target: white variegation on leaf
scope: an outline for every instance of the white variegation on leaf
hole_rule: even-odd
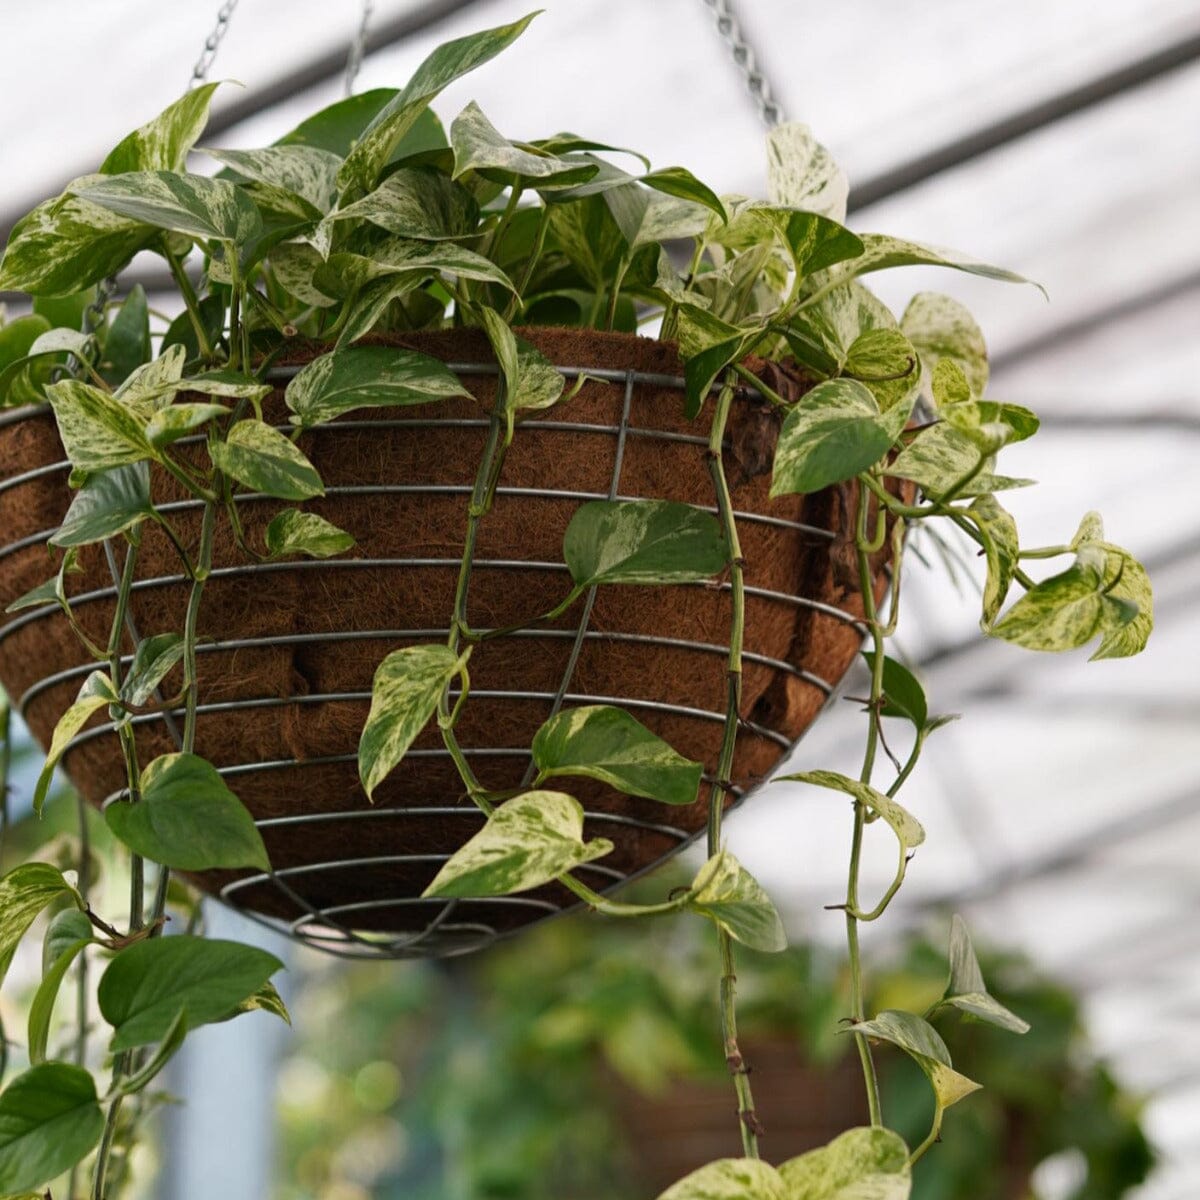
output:
[[[300,145],[277,145],[254,150],[242,150],[207,148],[205,152],[244,179],[299,199],[303,204],[292,206],[297,215],[303,217],[320,217],[331,209],[337,197],[336,177],[341,161],[336,154],[316,147]]]
[[[185,646],[182,636],[177,633],[166,633],[143,639],[138,643],[132,662],[121,683],[120,694],[123,701],[131,705],[141,705],[147,702],[176,664],[182,660]]]
[[[921,431],[895,459],[884,468],[886,474],[913,481],[932,499],[967,497],[1028,486],[1032,480],[996,475],[990,469],[991,453],[968,434],[946,420]]]
[[[952,918],[949,948],[949,978],[941,1004],[952,1006],[980,1020],[1018,1034],[1028,1033],[1030,1025],[997,1001],[989,993],[964,922],[956,913]]]
[[[62,443],[73,466],[82,473],[102,471],[155,457],[157,452],[146,436],[136,411],[106,391],[76,379],[65,379],[47,386],[46,394],[54,413]]]
[[[371,708],[359,742],[358,761],[360,778],[369,801],[378,786],[401,760],[414,740],[434,714],[443,691],[466,664],[467,654],[460,657],[444,645],[418,645],[391,652],[381,663],[374,674]]]
[[[909,340],[896,328],[869,329],[859,335],[852,343],[847,352],[842,369],[846,375],[864,384],[874,395],[881,411],[886,412],[910,398],[920,385],[920,371],[917,353]]]
[[[825,147],[816,141],[807,125],[796,122],[784,122],[771,129],[766,138],[768,158],[768,193],[771,203],[817,213],[840,223],[845,223],[849,186],[847,178]]]
[[[100,168],[102,175],[115,175],[129,172],[159,170],[181,172],[185,170],[188,155],[200,136],[207,121],[212,96],[220,83],[204,83],[190,90],[147,123],[125,137],[106,157]]]
[[[355,202],[330,214],[328,221],[334,223],[349,220],[364,220],[402,238],[418,241],[452,241],[474,237],[479,216],[478,204],[470,192],[460,184],[430,169],[415,167],[400,169],[391,174],[374,190]]]
[[[211,443],[208,450],[215,467],[251,489],[280,499],[301,500],[324,494],[324,489],[318,473],[301,451],[279,431],[259,420],[247,419],[237,422],[229,431],[225,440]]]
[[[468,171],[478,171],[506,182],[513,180],[536,182],[542,188],[549,183],[566,186],[582,183],[596,175],[600,165],[583,161],[566,161],[551,153],[517,146],[500,134],[473,100],[451,123],[450,139],[454,154],[453,178],[457,179]]]
[[[327,558],[343,553],[355,545],[355,538],[317,514],[287,509],[273,517],[264,535],[269,558],[276,559],[300,553],[315,558]]]
[[[573,797],[557,791],[533,790],[507,801],[492,812],[483,828],[462,846],[443,866],[423,894],[427,896],[456,897],[478,897],[504,895],[529,890],[549,882],[565,872],[612,852],[613,846],[606,838],[583,841],[583,809]]]
[[[925,831],[918,820],[894,800],[865,783],[836,772],[824,770],[812,771],[779,776],[777,782],[790,781],[804,783],[842,792],[850,796],[883,819],[892,829],[903,847],[909,850],[920,845],[925,841]]]
[[[776,450],[771,488],[772,497],[792,493],[808,494],[851,478],[882,460],[902,433],[911,408],[911,400],[898,402],[884,414],[871,390],[863,383],[846,378],[823,382],[800,397],[785,417]]]
[[[452,242],[425,242],[392,236],[372,249],[370,257],[351,253],[332,253],[325,266],[317,270],[314,277],[315,285],[320,288],[338,286],[345,293],[380,278],[407,273],[420,277],[430,277],[444,273],[465,279],[494,283],[515,294],[517,289],[507,275],[486,257]]]
[[[718,574],[728,563],[728,549],[719,522],[706,511],[679,502],[659,500],[634,500],[626,501],[589,501],[578,507],[564,535],[564,558],[578,588],[604,583],[639,584],[661,584],[695,582]]]
[[[854,1023],[850,1028],[856,1033],[893,1044],[909,1055],[927,1076],[933,1089],[938,1107],[945,1109],[979,1089],[980,1085],[953,1069],[949,1052],[942,1038],[928,1022],[912,1013],[894,1010],[884,1010],[871,1020]]]
[[[533,739],[532,752],[541,779],[559,776],[583,776],[600,780],[627,794],[647,797],[664,803],[686,805],[696,800],[704,765],[685,758],[624,710],[606,705],[590,705],[561,711],[542,725]]]
[[[285,242],[273,248],[268,256],[271,269],[278,284],[288,293],[304,304],[324,308],[336,305],[337,297],[329,295],[319,289],[314,282],[315,273],[325,262],[323,255],[312,246],[302,242]]]
[[[230,410],[225,406],[212,403],[191,402],[169,405],[156,411],[147,424],[144,431],[148,441],[156,450],[160,450],[180,439],[193,433],[215,420],[229,415]]]
[[[974,395],[984,396],[989,376],[987,349],[983,333],[969,310],[952,297],[932,292],[922,292],[913,297],[901,318],[900,327],[919,353],[926,377],[930,379],[939,361],[947,359],[957,364],[964,374]]]
[[[965,513],[976,526],[983,540],[987,569],[983,593],[981,623],[985,633],[995,619],[1007,598],[1019,560],[1020,552],[1018,530],[1014,519],[990,493],[975,497]]]
[[[852,281],[829,291],[794,314],[785,332],[786,341],[797,361],[823,375],[830,377],[840,374],[851,346],[860,336],[871,331],[894,328],[896,323],[889,309],[862,284]]]
[[[779,1169],[789,1200],[907,1200],[911,1190],[911,1174],[908,1150],[902,1138],[891,1130],[879,1127],[860,1127],[847,1130],[827,1144],[783,1163]]]
[[[659,1196],[657,1200],[794,1200],[780,1175],[773,1166],[758,1159],[721,1159],[707,1164],[678,1181]]]
[[[479,310],[483,326],[496,355],[504,383],[502,402],[508,425],[508,435],[511,440],[515,415],[522,410],[538,410],[553,406],[563,394],[565,378],[536,348],[514,334],[502,317],[492,309],[484,307]]]
[[[299,371],[286,387],[285,400],[293,415],[292,422],[306,427],[320,424],[358,408],[425,404],[469,394],[455,375],[440,361],[415,351],[381,346],[365,346],[335,350],[314,360]]]
[[[754,949],[766,952],[778,952],[787,948],[787,937],[777,911],[762,887],[729,851],[720,851],[701,867],[692,884],[688,907],[712,919],[733,938]]]
[[[536,14],[531,14],[513,23],[457,39],[439,46],[418,66],[405,87],[388,101],[363,131],[346,158],[339,172],[338,181],[343,192],[370,190],[393,150],[413,127],[432,100],[453,81],[494,57],[514,41],[525,29]]]
[[[74,702],[60,718],[55,727],[42,769],[35,786],[33,801],[34,812],[40,813],[48,793],[53,774],[69,743],[93,715],[112,704],[118,703],[120,699],[107,672],[97,670],[90,674],[81,687]]]
[[[83,907],[78,895],[59,869],[47,863],[31,862],[18,865],[0,879],[0,982],[3,979],[15,949],[36,917],[53,901],[65,895],[73,897],[77,905]]]

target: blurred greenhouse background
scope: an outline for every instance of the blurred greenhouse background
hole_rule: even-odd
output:
[[[1137,1200],[1190,1200],[1200,1192],[1200,635],[1191,583],[1200,583],[1200,524],[1186,509],[1200,437],[1200,16],[1197,0],[1009,0],[1006,4],[921,0],[738,0],[735,12],[784,113],[810,124],[851,176],[851,225],[955,247],[1041,282],[1050,294],[916,268],[890,273],[877,288],[893,308],[930,286],[967,302],[990,339],[993,397],[1029,405],[1042,416],[1044,437],[1007,452],[1011,473],[1039,478],[1052,461],[1056,484],[1012,495],[1012,509],[1031,543],[1067,541],[1077,512],[1100,508],[1110,537],[1144,558],[1156,587],[1157,630],[1143,658],[1100,663],[1032,657],[979,636],[970,601],[936,562],[907,564],[903,652],[920,670],[936,710],[967,714],[934,738],[907,794],[929,833],[897,902],[866,945],[882,954],[906,931],[944,938],[947,913],[961,910],[982,943],[1017,951],[1080,995],[1091,1056],[1109,1062],[1162,1159]],[[412,1047],[462,1031],[462,1054],[486,1055],[465,1031],[488,1029],[487,988],[502,989],[519,943],[448,975],[404,964],[345,969],[272,943],[289,957],[297,1029],[290,1033],[261,1016],[198,1034],[175,1065],[171,1088],[192,1098],[163,1118],[157,1200],[279,1200],[530,1194],[519,1190],[474,1193],[464,1158],[435,1192],[408,1185],[451,1118],[432,1095],[405,1117]],[[766,176],[758,110],[704,0],[543,0],[546,11],[502,60],[451,86],[433,107],[447,119],[472,99],[511,137],[545,136],[560,127],[645,151],[657,166],[681,163],[722,191],[763,194]],[[35,6],[4,2],[4,77],[10,101],[0,120],[1,227],[93,165],[118,138],[178,94],[216,17],[214,0],[42,0]],[[362,15],[357,0],[240,0],[212,76],[242,82],[217,94],[215,145],[260,146],[341,93],[346,46]],[[754,798],[729,824],[730,846],[773,895],[795,939],[835,948],[843,932],[839,914],[822,911],[842,887],[845,812],[811,792],[781,784]],[[360,88],[401,84],[435,43],[522,15],[530,0],[376,0]],[[847,769],[862,719],[853,704],[834,706],[796,751],[795,763]],[[1043,1200],[1078,1196],[1079,1161],[1058,1160],[1037,1176]],[[214,906],[209,925],[250,939],[267,935]],[[863,887],[887,886],[893,867],[890,850],[867,863]],[[363,1114],[350,1141],[330,1150],[327,1135],[347,1112]],[[14,812],[28,805],[28,770],[19,776]],[[551,932],[543,953],[575,962]],[[154,285],[152,271],[136,262],[130,273]],[[340,1044],[351,1058],[339,1065],[328,1056]],[[465,980],[488,981],[473,1000]],[[423,1004],[445,1015],[440,1033]]]

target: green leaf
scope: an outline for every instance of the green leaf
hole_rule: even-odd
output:
[[[391,237],[372,248],[370,257],[349,253],[330,254],[326,267],[317,270],[314,278],[317,287],[336,286],[348,291],[385,277],[409,273],[421,278],[435,276],[444,272],[462,278],[498,284],[515,294],[515,287],[507,275],[487,258],[452,242],[424,242]]]
[[[756,950],[767,952],[778,952],[787,949],[787,938],[777,911],[761,886],[730,852],[721,851],[702,866],[694,879],[688,907],[711,918],[734,939]]]
[[[53,327],[50,321],[44,316],[34,312],[9,320],[0,322],[0,367],[6,375],[13,364],[25,359],[41,336],[50,331]]]
[[[39,315],[53,327],[71,330],[81,330],[86,309],[96,300],[96,289],[89,287],[63,297],[35,297],[32,303],[32,315]],[[0,329],[6,328],[8,324],[0,325]]]
[[[229,431],[225,441],[210,444],[209,453],[215,466],[249,488],[280,499],[301,500],[324,494],[322,482],[314,467],[287,437],[262,421],[248,419],[237,422]]]
[[[105,381],[114,386],[126,379],[134,371],[152,358],[148,307],[145,291],[141,284],[135,284],[118,310],[109,327],[105,340],[103,361],[100,366],[100,372]]]
[[[975,497],[965,513],[978,528],[983,539],[987,570],[982,602],[982,627],[986,633],[1006,600],[1020,557],[1019,537],[1015,520],[990,493]]]
[[[945,1109],[978,1089],[980,1085],[954,1070],[945,1044],[934,1028],[921,1018],[911,1013],[893,1010],[883,1010],[872,1020],[854,1023],[851,1027],[853,1032],[891,1043],[909,1054],[929,1079],[939,1108]]]
[[[149,412],[155,411],[160,403],[167,403],[178,389],[187,357],[185,349],[182,345],[176,344],[169,346],[163,345],[160,355],[135,369],[117,388],[114,395],[128,406]]]
[[[61,871],[49,864],[33,862],[17,866],[0,879],[0,981],[2,981],[13,952],[39,913],[54,900],[64,895],[71,895],[78,901],[78,895],[66,880]]]
[[[471,236],[476,232],[480,207],[466,188],[434,170],[413,167],[399,169],[385,179],[380,186],[359,200],[331,214],[329,221],[365,220],[398,236],[417,241],[455,240]]]
[[[498,132],[475,102],[471,102],[451,123],[450,139],[454,154],[453,177],[457,179],[468,171],[479,171],[486,177],[505,184],[515,180],[535,181],[539,187],[551,182],[561,186],[582,183],[596,175],[600,165],[594,162],[563,160],[554,154],[532,148],[519,148]]]
[[[400,761],[414,740],[434,714],[443,691],[464,666],[467,656],[459,657],[445,645],[417,645],[394,651],[384,658],[374,674],[371,708],[360,739],[358,753],[359,775],[368,799],[372,799],[375,789]]]
[[[695,237],[706,229],[710,220],[710,211],[705,204],[679,199],[662,191],[648,191],[631,179],[630,182],[611,187],[603,192],[603,199],[608,206],[629,250],[669,240]]]
[[[35,813],[40,813],[48,792],[54,771],[68,744],[95,713],[111,704],[118,702],[118,697],[110,678],[106,672],[97,670],[89,675],[80,689],[76,699],[59,720],[55,727],[43,767],[35,786],[33,805]]]
[[[861,803],[869,810],[883,819],[893,830],[901,844],[908,850],[923,844],[926,832],[915,817],[895,801],[869,785],[836,772],[822,770],[805,772],[780,776],[777,781],[789,781],[805,783],[845,793]]]
[[[131,705],[141,705],[147,702],[172,669],[183,657],[185,647],[182,635],[171,632],[147,638],[138,643],[132,663],[122,682],[120,692],[122,700]]]
[[[927,700],[921,683],[908,668],[893,658],[885,656],[882,675],[884,707],[879,711],[882,716],[903,717],[911,721],[918,731],[923,730],[928,722],[928,711]],[[874,668],[875,656],[874,651],[864,651],[863,656],[869,669]]]
[[[105,819],[112,833],[135,853],[172,869],[194,871],[223,868],[252,868],[271,870],[264,844],[252,816],[211,764],[191,753],[172,753],[153,760],[141,773],[139,802],[117,801],[105,808]]]
[[[121,950],[106,968],[98,989],[99,1010],[115,1031],[109,1048],[114,1052],[161,1042],[169,1032],[181,1008],[186,1010],[188,1030],[219,1020],[242,1001],[256,992],[283,964],[275,956],[257,948],[229,941],[185,935],[146,939]]]
[[[772,229],[791,256],[796,273],[802,279],[846,260],[856,263],[864,251],[863,243],[858,236],[837,222],[815,213],[777,206],[754,203],[744,210],[744,219],[752,226],[758,224],[763,230]]]
[[[592,501],[582,504],[572,517],[564,537],[564,557],[576,586],[582,588],[603,583],[640,584],[667,584],[693,582],[712,577],[727,567],[729,550],[718,521],[709,514],[688,504],[661,500]]]
[[[188,154],[199,138],[207,121],[211,98],[219,83],[206,83],[187,92],[148,123],[126,136],[109,154],[100,167],[100,174],[112,176],[129,172],[162,170],[176,172],[185,171]]]
[[[558,776],[583,776],[599,780],[629,795],[643,796],[669,804],[686,805],[695,802],[704,765],[688,760],[625,711],[611,706],[593,705],[564,710],[544,723],[533,738],[532,755],[542,778]]]
[[[989,994],[965,924],[959,915],[955,914],[952,919],[950,936],[949,957],[950,970],[949,979],[941,1003],[950,1005],[985,1022],[1022,1035],[1030,1030],[1029,1024],[1002,1005]]]
[[[823,382],[802,396],[789,411],[781,428],[775,459],[770,496],[792,493],[808,494],[849,479],[880,461],[899,437],[911,406],[902,403],[882,415],[873,393],[862,383],[845,378]]]
[[[40,394],[29,395],[30,387],[36,387],[28,368],[42,359],[62,359],[68,353],[81,358],[90,354],[95,344],[93,335],[66,328],[44,329],[45,321],[39,316],[31,314],[0,327],[0,404],[16,405],[43,399]],[[44,382],[39,371],[38,383]],[[49,364],[39,364],[43,369]],[[28,381],[30,386],[20,386]]]
[[[295,509],[286,509],[273,518],[266,531],[265,538],[268,555],[273,559],[301,553],[314,558],[328,558],[342,553],[356,545],[352,536],[316,514],[301,512]]]
[[[590,286],[598,293],[609,288],[626,245],[625,239],[602,195],[590,195],[585,198],[549,205],[547,246],[556,246],[579,271]]]
[[[314,114],[278,141],[276,145],[298,145],[311,146],[331,152],[341,159],[346,157],[367,127],[384,107],[398,94],[394,88],[378,88],[339,100]],[[397,147],[395,153],[413,153],[447,145],[440,122],[432,112],[426,110],[420,116],[410,132]]]
[[[286,242],[273,248],[269,255],[270,266],[276,281],[284,290],[304,304],[322,308],[334,306],[338,299],[321,291],[314,282],[316,272],[325,265],[325,260],[316,249],[306,243]]]
[[[836,274],[837,283],[871,272],[903,266],[916,265],[941,266],[996,280],[1020,283],[1031,283],[1027,279],[1010,271],[988,264],[951,250],[928,247],[912,242],[884,235],[867,233],[860,235],[864,250],[860,256],[845,263]],[[1044,292],[1040,285],[1032,284]]]
[[[446,862],[422,895],[453,897],[505,895],[535,888],[578,866],[608,854],[614,846],[603,837],[583,842],[583,809],[573,797],[557,791],[534,790],[507,801],[492,812],[486,824]]]
[[[156,516],[151,502],[148,463],[141,462],[90,474],[74,497],[59,529],[49,540],[51,544],[65,547],[85,545],[116,536]]]
[[[40,1063],[16,1077],[0,1095],[0,1192],[9,1195],[38,1188],[81,1161],[99,1141],[105,1121],[91,1074],[79,1067],[62,1063]]]
[[[215,420],[229,415],[229,409],[223,405],[211,403],[189,402],[177,404],[171,404],[155,413],[143,430],[147,439],[156,450],[160,450]]]
[[[723,204],[715,192],[683,167],[674,166],[651,171],[639,177],[639,182],[659,192],[703,206],[716,216],[723,223],[727,221],[728,215]]]
[[[920,432],[885,470],[885,474],[914,481],[930,498],[939,499],[950,495],[966,497],[1026,486],[1033,481],[994,475],[988,468],[986,460],[991,456],[967,434],[944,421]],[[983,468],[969,482],[964,483],[980,463],[981,458],[985,460]]]
[[[234,1012],[229,1015],[229,1020],[246,1012],[262,1011],[278,1017],[290,1026],[292,1022],[289,1011],[274,984],[268,981],[256,992],[239,1003]]]
[[[772,204],[813,212],[840,223],[845,223],[849,186],[846,177],[827,150],[815,140],[808,126],[797,122],[784,122],[771,129],[767,135],[768,167],[768,194]]]
[[[102,471],[155,457],[155,450],[146,437],[137,416],[116,398],[103,390],[75,379],[65,379],[46,388],[46,395],[54,412],[61,440],[73,466],[82,472]]]
[[[1090,660],[1125,657],[1138,654],[1145,648],[1153,628],[1153,592],[1148,574],[1142,564],[1121,548],[1104,543],[1109,553],[1105,582],[1109,598],[1124,605],[1136,607],[1136,616],[1106,631]]]
[[[454,40],[437,47],[418,67],[405,87],[385,104],[364,130],[346,157],[338,176],[338,182],[344,191],[356,188],[369,190],[395,148],[414,125],[429,103],[450,83],[497,55],[521,34],[536,14],[530,14],[516,22]]]
[[[982,396],[986,390],[989,374],[987,350],[983,333],[969,310],[952,297],[932,292],[921,292],[912,298],[901,319],[901,329],[919,353],[925,372],[931,376],[939,361],[947,359],[955,363],[962,371],[974,395]]]
[[[43,948],[43,975],[29,1008],[27,1052],[31,1063],[36,1064],[45,1060],[50,1026],[55,1003],[62,981],[74,960],[92,941],[92,929],[88,916],[73,907],[58,913],[48,927]]]
[[[565,378],[536,348],[515,335],[500,315],[490,308],[484,307],[478,311],[499,363],[504,381],[503,403],[511,434],[513,418],[518,411],[545,409],[554,405],[562,395],[565,385]]]
[[[795,314],[783,332],[788,345],[798,362],[827,377],[840,374],[851,346],[862,334],[871,330],[894,328],[896,321],[886,306],[861,284],[852,282],[834,288]]]
[[[848,1130],[826,1145],[783,1163],[779,1170],[790,1200],[908,1200],[912,1188],[907,1146],[898,1134],[886,1128],[859,1127]]]
[[[849,347],[842,368],[845,374],[861,382],[872,392],[881,410],[886,412],[909,398],[919,387],[921,376],[917,353],[907,338],[897,329],[871,329],[860,334]]]
[[[341,320],[342,326],[335,345],[337,349],[347,347],[373,330],[382,319],[395,301],[417,290],[424,281],[424,277],[416,274],[391,274],[375,280],[356,291],[351,299],[347,301]]]
[[[699,414],[717,377],[731,365],[743,358],[750,344],[758,339],[762,331],[758,328],[746,330],[734,327],[734,332],[722,340],[712,342],[693,355],[686,357],[685,368],[686,401],[685,414],[691,420]],[[706,313],[713,322],[719,320]],[[696,320],[693,313],[691,319]]]
[[[331,209],[337,197],[336,175],[341,161],[338,155],[317,147],[295,144],[248,150],[206,148],[205,153],[222,163],[243,179],[259,184],[268,189],[268,195],[286,203],[290,196],[292,202],[287,209],[301,219],[319,217]]]
[[[261,219],[252,201],[236,185],[224,180],[160,170],[133,172],[108,178],[76,190],[80,198],[130,219],[162,229],[202,240],[213,239],[232,243],[240,247],[248,245],[263,234]]]
[[[358,408],[417,405],[469,394],[444,363],[414,351],[382,346],[365,346],[335,350],[310,362],[289,382],[284,396],[295,423],[308,428]]]
[[[1086,561],[1078,561],[1066,570],[1031,587],[990,629],[992,635],[1028,649],[1047,652],[1064,651],[1082,646],[1097,635],[1118,631],[1137,615],[1137,608],[1127,600],[1105,592],[1105,574]]]
[[[681,1179],[661,1194],[658,1200],[805,1200],[788,1191],[778,1171],[770,1165],[758,1159],[721,1159],[709,1163]]]
[[[157,238],[156,230],[68,193],[39,205],[14,225],[0,268],[0,290],[17,290],[41,296],[67,296],[121,270],[135,254]],[[92,176],[75,183],[85,185],[102,177]]]
[[[56,575],[49,580],[25,593],[6,607],[5,612],[9,613],[50,603],[57,603],[64,612],[69,614],[70,608],[65,591],[65,575],[70,572],[77,573],[83,570],[77,564],[78,551],[70,548],[64,556]]]

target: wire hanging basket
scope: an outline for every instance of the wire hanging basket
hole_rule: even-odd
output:
[[[323,950],[349,956],[437,956],[471,951],[576,904],[556,883],[523,895],[445,901],[420,895],[443,862],[481,827],[484,817],[467,798],[435,729],[426,731],[369,804],[358,780],[356,753],[377,662],[398,647],[446,639],[472,482],[487,430],[497,371],[488,343],[476,329],[408,335],[390,341],[447,361],[473,398],[356,414],[304,433],[299,443],[326,481],[325,495],[309,507],[356,537],[357,547],[336,559],[249,563],[231,539],[218,540],[200,621],[197,751],[214,763],[254,816],[274,865],[271,873],[207,871],[193,881],[251,917]],[[684,808],[623,795],[590,780],[571,783],[586,812],[586,834],[611,839],[614,853],[579,870],[589,886],[607,892],[673,854],[703,831],[725,714],[730,585],[721,579],[691,586],[594,588],[558,621],[483,642],[473,656],[471,700],[458,733],[474,769],[491,790],[518,789],[532,777],[528,746],[539,725],[560,708],[592,703],[619,705],[708,771],[698,801]],[[473,629],[502,628],[552,606],[563,592],[562,534],[579,504],[596,499],[669,498],[717,511],[706,465],[708,417],[685,419],[682,370],[673,345],[620,334],[530,328],[521,332],[571,380],[586,377],[573,399],[522,423],[507,457],[493,510],[482,522],[468,606]],[[768,498],[777,417],[761,399],[746,389],[737,396],[724,455],[745,562],[746,610],[743,698],[730,804],[760,786],[831,697],[861,644],[861,609],[837,561],[852,504],[842,491]],[[44,545],[70,503],[67,462],[49,409],[23,409],[0,416],[0,607],[42,581],[48,570]],[[8,615],[0,627],[0,680],[43,745],[92,666],[60,610],[53,605]],[[180,626],[189,590],[167,538],[151,526],[140,551],[123,649],[127,663],[140,640]],[[100,807],[122,794],[125,767],[111,721],[105,713],[72,739],[63,761],[68,776],[89,802]],[[111,544],[86,548],[70,601],[81,627],[103,640],[111,620],[121,565]],[[142,761],[180,749],[180,713],[167,703],[132,718]],[[187,537],[197,535],[201,504],[156,474],[155,499]],[[285,358],[270,370],[265,418],[287,429],[281,389],[317,348]],[[250,543],[258,543],[279,502],[241,494],[235,499]],[[875,558],[877,593],[887,588],[886,553]]]

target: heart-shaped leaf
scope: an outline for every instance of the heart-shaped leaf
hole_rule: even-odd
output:
[[[156,516],[150,497],[149,465],[144,461],[89,474],[74,498],[58,530],[50,539],[51,544],[64,547],[81,546],[116,536]]]
[[[102,471],[155,457],[156,451],[147,438],[136,414],[116,397],[96,387],[75,379],[65,379],[46,387],[46,395],[53,409],[62,443],[73,466],[85,473]]]
[[[115,175],[129,172],[162,170],[176,172],[185,170],[188,154],[199,138],[207,121],[211,98],[219,83],[205,83],[190,90],[147,123],[125,137],[107,156],[99,169],[102,175]]]
[[[665,584],[697,581],[716,575],[727,566],[729,552],[718,521],[711,515],[686,503],[658,500],[590,501],[578,507],[564,535],[564,556],[576,585],[581,588],[602,583],[643,584]]]
[[[426,168],[410,167],[397,170],[386,178],[376,189],[357,201],[330,214],[329,221],[360,220],[369,222],[399,237],[417,241],[451,241],[468,238],[475,234],[479,216],[478,202],[465,187],[442,174]]]
[[[49,864],[33,862],[19,865],[0,879],[0,981],[2,981],[14,950],[40,912],[54,900],[64,895],[78,896],[59,870]]]
[[[797,122],[783,122],[770,130],[767,136],[768,166],[768,193],[772,203],[819,214],[839,223],[845,222],[849,187],[847,178],[826,149],[815,140],[808,126]]]
[[[210,444],[209,453],[215,466],[249,488],[280,499],[301,500],[324,494],[324,489],[317,471],[299,449],[279,431],[259,420],[247,419],[238,422],[230,429],[224,441]]]
[[[114,1052],[162,1042],[183,1008],[189,1030],[223,1018],[242,1001],[256,992],[283,964],[274,956],[258,948],[228,941],[184,935],[142,940],[118,952],[101,977],[98,993],[100,1012],[115,1031],[109,1048]]]
[[[909,669],[895,659],[885,656],[882,675],[884,705],[880,712],[880,716],[902,717],[911,721],[918,731],[923,730],[928,722],[928,703],[922,685]],[[863,656],[869,668],[873,669],[875,660],[874,651],[864,651]]]
[[[372,799],[376,788],[401,760],[416,737],[434,714],[443,691],[465,664],[466,656],[460,658],[445,645],[418,645],[397,650],[386,656],[375,672],[370,712],[359,742],[358,754],[359,774],[368,799]]]
[[[900,325],[902,331],[919,353],[925,371],[930,378],[939,361],[946,359],[955,363],[962,371],[974,395],[982,396],[986,390],[989,374],[986,343],[981,330],[969,310],[954,298],[937,293],[923,292],[913,297],[903,315]]]
[[[58,1062],[36,1064],[12,1080],[0,1096],[0,1192],[8,1196],[38,1188],[81,1161],[99,1141],[105,1122],[91,1073],[79,1067]]]
[[[788,1190],[777,1169],[759,1159],[721,1159],[709,1163],[680,1180],[661,1194],[658,1200],[796,1200]]]
[[[55,1002],[63,979],[75,959],[93,940],[91,925],[87,915],[72,907],[57,914],[48,927],[43,948],[43,975],[29,1008],[27,1050],[30,1062],[35,1064],[45,1060],[50,1026]]]
[[[484,827],[447,860],[423,895],[427,896],[463,897],[505,895],[528,890],[549,882],[564,872],[612,852],[612,843],[603,837],[583,842],[583,809],[573,797],[557,791],[534,790],[507,801],[493,811]]]
[[[356,544],[352,536],[316,514],[287,509],[277,515],[269,524],[265,536],[268,555],[274,559],[301,553],[314,558],[328,558],[344,552]]]
[[[600,780],[629,795],[643,796],[670,804],[686,805],[695,802],[704,765],[682,757],[668,744],[623,710],[602,704],[563,710],[543,724],[536,734],[531,749],[542,779],[557,776],[583,776]]]
[[[293,414],[293,422],[308,427],[323,423],[356,408],[417,405],[469,394],[444,363],[415,351],[379,346],[365,346],[336,350],[310,362],[288,384],[284,398]]]
[[[910,405],[902,402],[883,414],[875,397],[863,382],[838,378],[820,384],[801,397],[789,411],[781,429],[775,457],[771,496],[793,493],[807,494],[849,479],[880,461],[898,438],[906,422]]]
[[[224,868],[252,867],[264,871],[271,869],[265,846],[249,812],[212,765],[192,753],[174,753],[155,758],[141,773],[139,802],[117,801],[105,808],[105,820],[115,836],[137,854],[170,868],[191,871]]]
[[[851,1028],[854,1032],[895,1045],[912,1057],[930,1081],[939,1108],[946,1109],[981,1086],[953,1069],[949,1052],[940,1036],[928,1022],[912,1013],[885,1009],[872,1020],[854,1023]]]
[[[131,705],[141,705],[146,703],[175,665],[182,659],[185,647],[183,637],[176,633],[168,633],[146,638],[139,642],[132,663],[121,684],[120,693],[122,700]]]
[[[788,781],[805,783],[842,792],[854,798],[880,817],[890,826],[903,846],[908,849],[921,845],[925,839],[925,831],[915,817],[895,801],[869,785],[836,772],[824,770],[815,770],[778,777],[777,782]]]
[[[688,905],[692,909],[711,918],[733,938],[754,949],[766,952],[778,952],[787,948],[787,938],[777,911],[761,886],[729,851],[721,851],[702,866],[694,879]]]
[[[1019,1034],[1028,1032],[1030,1025],[994,999],[989,993],[964,922],[956,913],[952,918],[949,951],[949,978],[941,1003],[955,1007],[982,1021]]]
[[[783,1163],[779,1169],[789,1200],[907,1200],[912,1188],[908,1149],[898,1134],[881,1127],[861,1127],[848,1130],[827,1144]]]

